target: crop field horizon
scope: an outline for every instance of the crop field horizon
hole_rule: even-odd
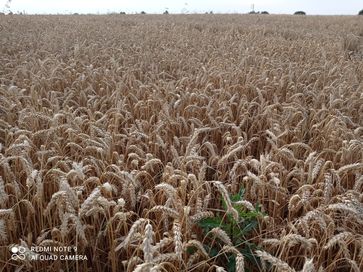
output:
[[[363,271],[363,16],[225,15],[221,14],[191,15],[170,15],[90,15],[54,16],[0,15],[0,271],[176,271],[215,272],[269,271],[336,272]]]

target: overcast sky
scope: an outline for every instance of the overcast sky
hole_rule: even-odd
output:
[[[196,0],[182,1],[176,0],[172,1],[160,0],[68,0],[12,0],[10,4],[10,10],[16,12],[20,12],[24,11],[29,14],[36,13],[104,13],[124,11],[128,13],[133,13],[143,11],[150,13],[162,13],[167,7],[170,13],[189,13],[211,11],[223,13],[244,13],[251,11],[253,3],[255,11],[261,11],[266,10],[272,13],[285,13],[290,14],[298,10],[302,10],[310,14],[357,14],[359,10],[363,9],[363,0],[252,0],[248,1],[234,0]],[[1,0],[2,4],[1,10],[10,11],[5,6],[8,1]]]

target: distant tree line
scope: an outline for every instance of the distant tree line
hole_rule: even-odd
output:
[[[306,15],[306,12],[302,11],[297,11],[293,14],[296,15]]]
[[[250,11],[249,14],[262,14],[267,15],[270,13],[267,11]],[[294,12],[294,15],[306,15],[306,12],[301,10],[299,11]],[[125,15],[127,13],[123,11],[122,11],[118,13],[121,15]],[[363,15],[363,9],[358,12],[358,15]],[[166,15],[169,14],[168,10],[166,10],[162,13]],[[13,15],[13,13],[14,12],[10,11],[6,14],[11,15]],[[209,11],[211,12],[205,12],[205,14],[213,14],[213,11]],[[18,12],[19,15],[25,14],[25,12]],[[140,14],[146,14],[146,12],[145,11],[141,11]],[[0,15],[4,15],[7,13],[1,12],[0,11]],[[73,15],[79,15],[79,13],[73,13]]]
[[[250,11],[249,14],[262,14],[267,15],[270,13],[267,11],[261,11],[263,12],[257,11],[259,12],[254,11]]]

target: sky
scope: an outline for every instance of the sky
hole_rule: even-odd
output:
[[[62,0],[58,1],[48,0],[11,0],[10,7],[6,7],[6,3],[10,0],[0,0],[0,10],[7,12],[10,10],[15,13],[20,12],[24,12],[28,14],[87,13],[107,13],[116,12],[137,13],[144,11],[147,13],[161,13],[167,9],[171,13],[197,13],[209,11],[216,13],[246,13],[252,10],[253,5],[255,11],[268,11],[269,13],[286,14],[291,14],[298,10],[302,10],[311,15],[356,15],[363,7],[363,0],[262,0],[250,0],[246,1],[236,0],[175,0],[171,1],[161,0],[83,0]]]

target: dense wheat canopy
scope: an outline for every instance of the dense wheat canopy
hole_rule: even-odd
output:
[[[220,259],[227,253],[235,256],[235,271],[363,271],[363,25],[360,16],[190,15],[126,15],[122,16],[0,16],[0,271],[7,271],[94,271],[227,271]],[[225,212],[232,220],[240,220],[239,210],[251,211],[259,204],[264,215],[258,217],[258,226],[242,238],[257,246],[250,259],[240,252],[234,240],[223,228],[216,226],[205,235],[197,223],[204,218],[212,217],[223,211],[221,199],[227,208]],[[88,256],[88,261],[30,261],[31,246],[77,246],[77,253]],[[26,260],[11,260],[10,244],[26,247]],[[224,245],[216,257],[211,257],[205,241],[217,241]],[[231,196],[244,188],[244,199],[236,202]]]

